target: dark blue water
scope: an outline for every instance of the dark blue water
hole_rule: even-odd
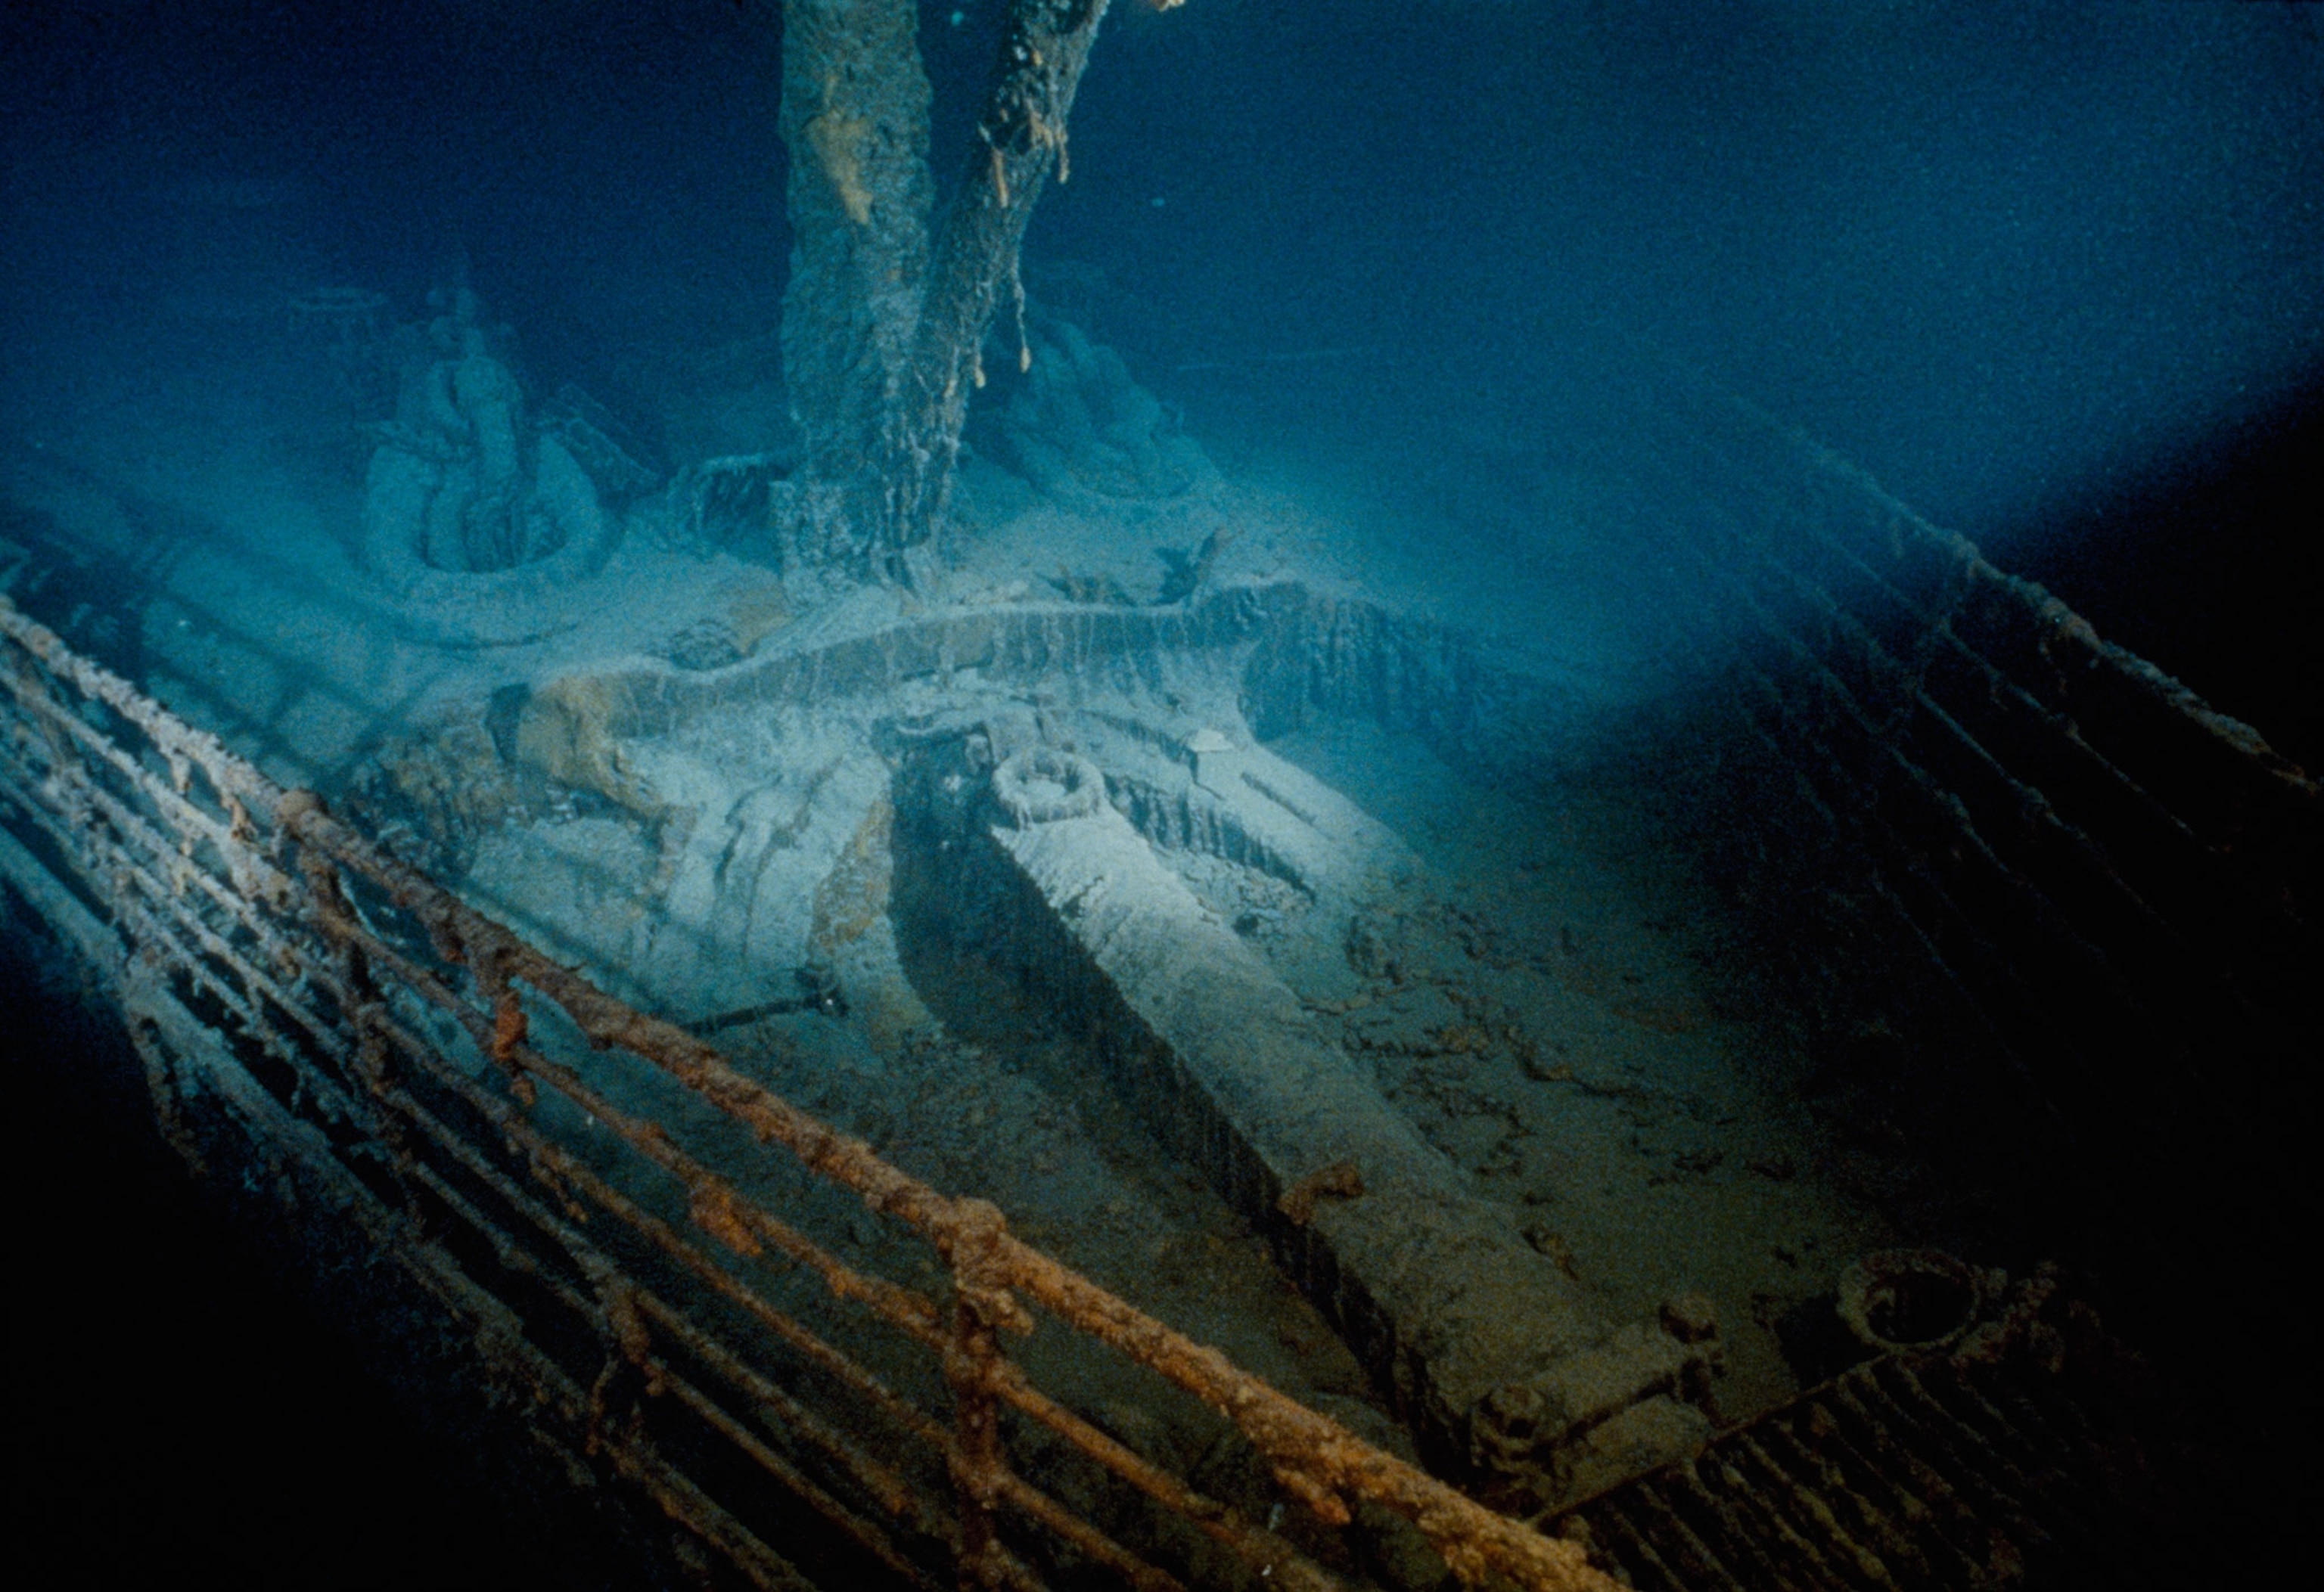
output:
[[[1027,246],[1029,280],[1080,282],[1092,324],[1228,465],[1304,458],[1387,502],[1438,502],[1474,485],[1479,428],[1554,437],[1641,346],[1695,366],[1831,442],[1925,512],[2044,582],[2314,767],[2324,756],[2308,683],[2324,612],[2301,550],[2312,540],[2324,395],[2324,6],[2258,4],[1931,5],[1348,0],[1325,5],[1196,0],[1166,14],[1117,0],[1073,122],[1073,181],[1047,196]],[[520,328],[533,384],[576,381],[619,411],[645,408],[632,350],[652,343],[715,349],[777,325],[788,250],[776,97],[779,15],[760,0],[301,5],[9,0],[0,26],[0,442],[34,448],[105,368],[109,403],[149,382],[177,403],[188,339],[232,342],[237,285],[347,283],[377,290],[408,319],[460,259],[497,314]],[[62,1064],[37,1074],[38,1172],[65,1219],[36,1257],[63,1300],[50,1354],[111,1392],[39,1404],[28,1441],[52,1456],[42,1513],[119,1558],[228,1567],[246,1585],[301,1583],[312,1542],[356,1532],[337,1500],[431,1468],[430,1450],[353,1358],[196,1216],[115,1078]],[[998,0],[922,7],[942,181],[956,170],[993,39]],[[392,1580],[488,1527],[423,1486],[386,1499],[410,1530],[379,1541]],[[208,1433],[277,1462],[224,1486],[206,1468]],[[1490,559],[1526,529],[1500,519],[1464,551]],[[217,313],[187,331],[189,283]]]
[[[2239,645],[2220,616],[2257,593],[2274,628],[2314,614],[2282,605],[2283,559],[2227,527],[2162,526],[2122,505],[2253,454],[2312,414],[2324,383],[2324,18],[2314,6],[2255,4],[1868,6],[1849,4],[1413,3],[1293,6],[1205,0],[1164,14],[1122,0],[1098,46],[1074,125],[1074,178],[1037,215],[1028,263],[1100,272],[1106,290],[1087,316],[1229,460],[1247,435],[1367,465],[1382,493],[1443,476],[1449,446],[1480,419],[1554,432],[1644,339],[1804,426],[2005,563],[2035,569],[2227,704],[2265,721],[2270,654],[2212,663],[2205,648]],[[32,424],[89,341],[137,321],[186,278],[188,220],[217,189],[279,184],[280,201],[251,209],[249,253],[290,279],[379,289],[409,317],[461,256],[496,313],[521,329],[536,385],[576,380],[619,410],[637,395],[632,348],[656,340],[714,347],[773,327],[788,251],[776,101],[779,11],[759,0],[346,5],[65,4],[7,9],[5,268],[0,271],[0,420]],[[922,7],[941,181],[958,169],[994,35],[999,0]],[[2164,563],[2203,587],[2200,636],[2134,591],[2113,570],[2150,561],[2140,542],[2193,538]]]

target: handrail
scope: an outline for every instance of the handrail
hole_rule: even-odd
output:
[[[1365,1502],[1409,1519],[1466,1585],[1496,1574],[1535,1592],[1604,1592],[1614,1585],[1571,1542],[1546,1538],[1372,1446],[1018,1238],[991,1203],[944,1194],[738,1072],[702,1039],[626,1006],[371,843],[307,791],[287,790],[0,599],[0,708],[14,710],[0,756],[0,787],[105,901],[131,949],[220,1011],[319,1110],[355,1123],[389,1152],[400,1198],[450,1216],[485,1238],[506,1268],[586,1321],[606,1343],[604,1365],[586,1396],[586,1442],[765,1585],[799,1585],[797,1573],[651,1446],[641,1409],[655,1399],[686,1407],[903,1582],[933,1585],[911,1543],[939,1544],[964,1587],[1040,1584],[995,1524],[1004,1513],[1144,1589],[1180,1584],[1024,1478],[1010,1467],[999,1416],[1003,1407],[1041,1427],[1278,1585],[1320,1590],[1341,1583],[1275,1532],[1205,1497],[1039,1391],[1004,1350],[1006,1337],[1032,1330],[1028,1302],[1204,1401],[1248,1437],[1286,1491],[1333,1528]],[[853,1267],[534,1040],[524,990],[564,1013],[591,1045],[641,1060],[819,1178],[926,1237],[951,1277],[944,1300]],[[951,1422],[930,1416],[558,1140],[537,1118],[543,1091],[564,1100],[684,1192],[689,1224],[733,1257],[781,1256],[935,1357],[951,1394]],[[764,1375],[672,1289],[702,1290],[842,1388],[876,1424],[934,1453],[952,1483],[948,1517],[855,1438]],[[355,901],[379,897],[424,929],[435,962],[383,935]],[[816,1455],[837,1480],[816,1481],[735,1415],[733,1403]],[[429,1010],[451,1018],[479,1059],[470,1066],[424,1031]],[[587,1218],[606,1215],[659,1273],[626,1265]],[[536,1391],[567,1405],[574,1391],[541,1372]]]

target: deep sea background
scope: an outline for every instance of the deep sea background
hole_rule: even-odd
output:
[[[1296,470],[1388,505],[1435,506],[1504,465],[1508,435],[1549,434],[1641,345],[1697,366],[1848,454],[1908,502],[2033,576],[2313,768],[2324,759],[2313,682],[2324,614],[2312,557],[2324,410],[2324,6],[2261,4],[1888,5],[1849,0],[1346,0],[1328,5],[1196,0],[1167,14],[1116,0],[1073,120],[1073,182],[1045,198],[1027,249],[1029,278],[1068,262],[1101,273],[1096,326],[1230,469]],[[787,246],[775,94],[779,23],[761,0],[410,0],[372,5],[0,0],[0,425],[27,435],[92,341],[144,325],[180,268],[144,196],[196,183],[281,184],[290,223],[271,222],[265,266],[290,280],[365,284],[413,309],[458,252],[547,385],[572,379],[622,409],[627,345],[653,338],[712,348],[774,326]],[[11,1394],[25,1553],[81,1567],[19,1584],[88,1584],[159,1567],[252,1587],[526,1580],[499,1513],[363,1365],[357,1348],[206,1218],[144,1124],[138,1086],[111,1070],[9,944],[12,1155],[37,1353]],[[922,7],[943,180],[959,162],[994,36],[997,0]],[[1525,527],[1494,522],[1459,554],[1488,559]]]

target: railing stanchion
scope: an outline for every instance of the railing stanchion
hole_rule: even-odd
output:
[[[997,1333],[1003,1323],[1022,1323],[1023,1313],[1005,1287],[993,1280],[994,1250],[1004,1229],[1000,1211],[981,1201],[966,1201],[968,1219],[941,1247],[953,1272],[954,1299],[945,1355],[945,1371],[954,1402],[954,1446],[950,1459],[959,1514],[958,1578],[963,1592],[984,1592],[1008,1584],[1008,1554],[997,1535],[995,1512],[1008,1473],[1000,1426],[997,1367],[1001,1356]]]

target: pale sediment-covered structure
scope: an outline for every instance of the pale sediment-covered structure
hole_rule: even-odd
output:
[[[2181,1364],[2204,1348],[2178,1289],[2246,1298],[2291,1152],[2269,1112],[2311,1045],[2316,785],[2260,741],[1821,452],[1728,399],[1669,382],[1627,418],[1652,444],[1618,495],[1679,569],[1697,646],[1681,686],[1622,704],[1324,575],[1213,555],[1263,515],[1213,480],[1167,512],[1191,583],[1132,602],[1123,575],[1032,582],[972,552],[920,599],[870,591],[797,614],[798,594],[734,566],[675,592],[720,627],[655,655],[580,644],[567,605],[682,553],[606,535],[603,567],[522,597],[484,639],[438,606],[390,631],[393,679],[438,682],[426,713],[317,664],[262,704],[240,674],[201,558],[155,559],[146,678],[177,715],[12,611],[4,648],[8,888],[89,970],[146,1064],[166,1126],[214,1180],[261,1166],[298,1201],[284,1220],[377,1247],[481,1378],[522,1390],[480,1422],[526,1431],[565,1485],[641,1499],[682,1526],[682,1561],[764,1585],[1437,1585],[1447,1573],[1528,1586],[1957,1585],[2182,1560],[2167,1463],[2142,1448],[2107,1322]],[[2174,1272],[2089,1308],[2077,1268],[2121,1266],[2127,1231],[2171,1236]],[[57,489],[10,582],[36,612],[82,498]],[[1707,922],[1751,924],[1772,952],[1737,962],[1687,936]],[[1643,835],[1704,865],[1655,875]]]

